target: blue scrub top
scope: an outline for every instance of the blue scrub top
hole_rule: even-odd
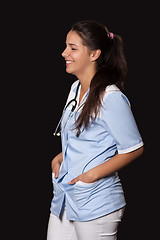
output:
[[[59,176],[56,180],[52,174],[53,188],[53,198],[51,204],[51,212],[59,218],[65,201],[67,218],[68,220],[83,221],[89,221],[113,212],[121,208],[126,204],[121,183],[117,171],[111,175],[92,183],[86,183],[79,181],[73,185],[68,184],[68,182],[83,173],[107,161],[116,154],[122,154],[131,152],[143,146],[143,142],[139,132],[130,107],[130,104],[127,98],[119,89],[116,85],[111,85],[106,88],[100,112],[95,121],[90,123],[88,128],[82,131],[78,138],[76,135],[76,131],[74,124],[88,95],[89,91],[83,96],[80,106],[76,107],[75,111],[71,115],[72,104],[68,106],[63,114],[63,118],[61,126],[61,136],[63,157],[63,161],[60,168]],[[79,81],[75,81],[72,86],[67,100],[67,104],[72,99],[74,99],[77,87]],[[80,88],[78,89],[77,101],[79,102]]]

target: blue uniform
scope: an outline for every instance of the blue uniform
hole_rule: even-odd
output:
[[[94,122],[91,121],[88,128],[84,130],[82,129],[81,134],[77,138],[74,124],[82,108],[78,105],[75,110],[71,115],[72,104],[68,106],[63,115],[63,119],[61,125],[61,136],[63,157],[63,161],[60,168],[59,176],[56,180],[53,175],[52,179],[53,183],[53,192],[54,196],[51,205],[51,212],[59,217],[65,201],[67,220],[84,221],[88,221],[105,215],[122,208],[126,204],[123,191],[117,171],[111,175],[92,183],[86,183],[79,181],[73,185],[68,184],[68,182],[83,173],[107,161],[116,154],[122,154],[131,152],[141,147],[143,143],[131,110],[129,101],[125,95],[114,85],[111,85],[106,88],[102,103],[102,106],[99,114]],[[67,102],[74,98],[77,86],[79,81],[75,81],[72,86],[68,97]],[[80,105],[83,105],[88,95],[89,91],[84,95]],[[79,103],[80,88],[79,90],[77,99]]]

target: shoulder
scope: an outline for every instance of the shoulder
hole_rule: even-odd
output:
[[[126,102],[130,107],[130,103],[128,99],[124,93],[122,93],[122,91],[115,85],[110,85],[106,87],[105,92],[103,98],[103,103],[112,102],[116,102],[114,103],[119,104],[121,102]]]
[[[110,85],[106,87],[105,92],[105,96],[109,95],[111,93],[116,92],[120,92],[120,89],[114,84],[112,85]]]

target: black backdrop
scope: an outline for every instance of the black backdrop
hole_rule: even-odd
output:
[[[7,110],[8,115],[6,131],[7,147],[7,162],[11,177],[11,184],[7,190],[7,208],[11,217],[6,239],[10,239],[9,235],[14,236],[18,239],[28,239],[45,240],[51,199],[52,195],[51,172],[50,164],[53,157],[61,151],[60,139],[54,138],[52,134],[60,117],[71,85],[76,78],[71,75],[66,74],[64,61],[61,54],[65,46],[65,37],[72,24],[80,20],[93,19],[105,24],[111,32],[120,34],[124,41],[124,45],[129,71],[126,93],[131,103],[132,109],[145,145],[145,153],[141,157],[121,171],[120,174],[126,197],[127,205],[124,217],[119,229],[119,240],[126,239],[132,240],[149,238],[154,240],[153,233],[155,235],[153,219],[156,208],[155,185],[156,180],[152,168],[156,159],[154,155],[156,146],[153,142],[153,130],[156,124],[156,101],[152,95],[156,90],[155,81],[157,77],[156,72],[158,68],[155,58],[158,43],[156,6],[151,6],[148,1],[143,5],[134,1],[123,4],[115,1],[103,4],[96,1],[87,5],[82,2],[57,3],[49,5],[42,3],[20,6],[20,10],[12,12],[13,17],[8,22],[10,40],[8,46],[11,66],[9,70],[10,74],[10,84],[6,76],[8,86],[6,99],[9,99]]]

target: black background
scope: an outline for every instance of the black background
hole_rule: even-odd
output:
[[[156,58],[158,51],[158,22],[157,7],[149,2],[142,3],[133,1],[124,4],[119,1],[112,1],[112,3],[96,1],[86,2],[76,2],[46,3],[28,4],[8,6],[4,18],[4,22],[7,26],[5,31],[8,35],[3,37],[6,43],[4,59],[3,63],[7,63],[9,67],[5,71],[4,79],[6,92],[4,99],[5,105],[5,134],[4,143],[6,143],[5,156],[7,167],[6,179],[9,179],[9,186],[5,187],[5,212],[4,222],[7,226],[6,239],[10,239],[10,236],[14,236],[18,239],[28,239],[45,240],[52,195],[51,170],[50,165],[52,158],[61,151],[60,138],[54,138],[52,134],[61,115],[71,85],[76,78],[65,73],[65,64],[61,54],[65,46],[65,36],[74,22],[87,19],[94,19],[106,25],[110,31],[121,35],[124,41],[124,47],[129,70],[128,81],[125,92],[131,103],[132,109],[141,134],[145,144],[145,151],[143,156],[119,172],[127,201],[127,205],[123,220],[119,228],[119,240],[154,239],[158,232],[155,215],[158,207],[156,187],[157,177],[155,163],[159,159],[155,156],[158,151],[155,138],[156,135],[158,140],[158,120],[157,109],[158,97],[156,93],[158,89],[158,62]]]

